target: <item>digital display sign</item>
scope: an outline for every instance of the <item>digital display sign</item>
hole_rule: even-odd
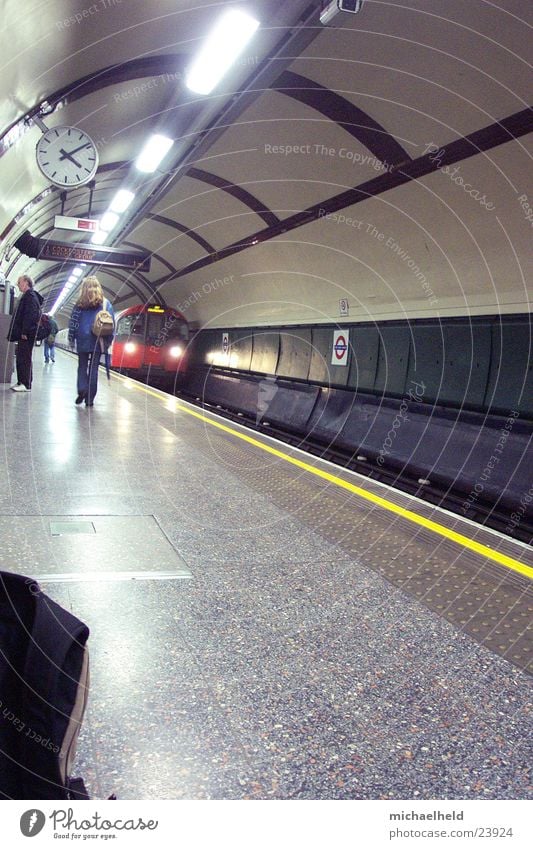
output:
[[[150,254],[126,252],[119,249],[83,244],[72,244],[46,240],[34,237],[27,230],[15,243],[16,248],[27,256],[41,260],[91,264],[110,267],[118,267],[138,271],[149,272],[151,264],[151,258]]]

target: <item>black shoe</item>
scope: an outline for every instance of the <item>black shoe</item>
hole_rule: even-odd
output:
[[[86,397],[86,393],[84,392],[80,392],[76,398],[75,400],[75,404],[77,405],[81,404]]]
[[[95,405],[93,404],[95,403],[86,401],[86,406],[88,407],[92,407]]]

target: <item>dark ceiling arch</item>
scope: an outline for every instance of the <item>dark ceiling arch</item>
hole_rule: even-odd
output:
[[[178,222],[155,213],[150,213],[144,216],[145,219],[151,219],[177,230],[197,242],[207,253],[211,253],[215,252],[215,248],[201,236],[194,231]]]
[[[274,226],[281,220],[257,198],[252,194],[242,187],[220,176],[195,167],[191,167],[186,170],[186,176],[196,179],[220,189],[231,195],[259,215],[268,226]]]
[[[150,256],[154,258],[159,262],[166,267],[171,271],[176,271],[176,268],[159,254],[154,251],[150,251]],[[143,245],[134,242],[128,241],[122,241],[121,245],[134,248],[144,252],[148,249]]]
[[[384,164],[397,167],[413,160],[393,136],[367,113],[330,89],[300,74],[285,70],[277,79],[273,85],[273,89],[314,109],[341,127],[362,144]]]

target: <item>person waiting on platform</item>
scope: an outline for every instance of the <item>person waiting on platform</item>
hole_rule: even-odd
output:
[[[33,289],[33,280],[29,275],[23,274],[18,279],[17,284],[22,296],[19,301],[11,322],[7,337],[9,341],[17,341],[16,359],[17,383],[10,388],[17,392],[25,392],[31,390],[32,378],[32,356],[36,333],[40,318],[40,308],[44,298]]]
[[[102,353],[106,354],[113,338],[113,334],[99,337],[93,332],[96,316],[103,310],[110,314],[114,321],[114,314],[111,304],[104,297],[101,285],[95,276],[88,276],[82,283],[80,295],[71,315],[68,332],[69,345],[76,348],[78,354],[77,395],[75,402],[79,406],[84,400],[87,407],[92,407],[97,391],[99,362]]]
[[[59,329],[57,323],[51,314],[47,314],[50,325],[50,333],[44,342],[44,353],[45,363],[51,362],[55,364],[55,338]]]

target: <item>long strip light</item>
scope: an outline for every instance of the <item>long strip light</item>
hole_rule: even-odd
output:
[[[138,170],[144,173],[153,173],[175,142],[172,139],[160,134],[153,134],[147,141],[136,160],[135,165]]]
[[[207,38],[199,54],[186,75],[186,84],[189,89],[198,94],[209,94],[216,86],[243,51],[259,26],[259,22],[247,13],[237,10],[231,10],[224,14]]]
[[[109,211],[120,214],[125,211],[131,203],[135,195],[131,191],[124,189],[120,189],[115,194],[109,206]]]

